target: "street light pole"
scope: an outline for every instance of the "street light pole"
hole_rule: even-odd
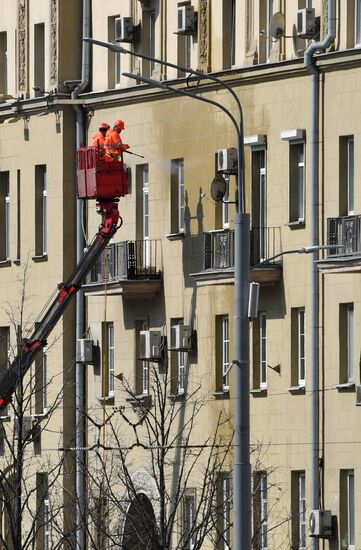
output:
[[[215,105],[227,114],[235,128],[237,136],[237,152],[238,158],[237,187],[238,201],[234,223],[235,239],[234,297],[234,358],[233,363],[235,367],[234,382],[234,453],[233,478],[234,550],[249,550],[251,546],[251,476],[250,453],[250,405],[249,330],[248,311],[249,289],[250,253],[250,216],[246,213],[245,196],[244,161],[244,136],[242,107],[239,99],[235,92],[228,84],[217,77],[161,60],[145,54],[131,51],[112,43],[86,38],[85,41],[107,48],[114,52],[128,54],[179,70],[202,79],[207,79],[215,82],[229,91],[236,103],[240,117],[238,123],[230,111],[217,102],[184,90],[174,88],[164,82],[160,82],[137,75],[126,74],[127,76],[167,90]]]

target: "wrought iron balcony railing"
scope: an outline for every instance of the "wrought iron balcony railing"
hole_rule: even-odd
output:
[[[353,215],[327,219],[327,244],[331,246],[335,244],[335,248],[328,249],[327,254],[328,257],[336,257],[360,255],[361,253],[361,215]]]
[[[107,247],[91,270],[87,280],[87,284],[99,284],[107,282],[114,282],[124,280],[155,279],[161,279],[162,263],[161,244],[160,240],[139,240],[135,241],[126,241],[112,244]]]
[[[203,270],[222,270],[234,267],[234,230],[221,230],[204,233],[203,240]],[[282,251],[281,242],[281,232],[280,227],[268,227],[266,228],[251,228],[251,235],[250,265],[255,266],[261,261],[277,254]]]

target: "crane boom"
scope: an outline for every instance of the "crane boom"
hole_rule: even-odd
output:
[[[59,284],[56,296],[44,313],[30,337],[22,341],[17,354],[0,380],[0,410],[8,405],[20,381],[29,369],[37,354],[46,344],[46,340],[76,293],[80,288],[86,276],[117,230],[120,217],[118,207],[118,199],[110,198],[98,201],[97,209],[104,219],[93,241],[84,254],[73,273],[66,282]]]

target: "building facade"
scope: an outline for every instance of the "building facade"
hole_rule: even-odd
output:
[[[33,522],[38,547],[143,548],[155,543],[175,548],[230,548],[234,546],[232,496],[234,400],[234,220],[237,199],[234,154],[238,138],[230,120],[219,107],[196,99],[201,97],[223,106],[237,119],[238,111],[227,88],[206,78],[189,77],[179,66],[213,74],[235,91],[242,105],[245,152],[246,209],[251,219],[250,281],[260,284],[258,316],[250,321],[250,421],[252,476],[252,544],[256,549],[304,548],[357,549],[361,543],[360,511],[359,386],[360,263],[358,178],[361,168],[358,154],[361,124],[358,94],[360,87],[361,2],[357,1],[205,0],[186,2],[160,0],[98,1],[1,0],[0,47],[0,130],[1,240],[0,277],[4,305],[0,315],[3,369],[16,343],[19,321],[13,313],[23,287],[27,288],[26,323],[33,323],[59,281],[67,280],[75,265],[77,253],[91,242],[100,222],[93,202],[76,205],[75,147],[89,143],[100,122],[124,119],[123,141],[131,146],[125,157],[129,194],[118,202],[123,225],[87,277],[76,309],[71,306],[55,329],[42,356],[25,376],[30,394],[23,413],[41,426],[40,436],[27,438],[26,456],[31,464],[28,485],[35,512],[26,519]],[[12,480],[7,434],[17,434],[12,407],[3,417],[3,473]],[[224,201],[214,202],[209,185],[219,172],[226,182]],[[88,362],[75,353],[78,337],[94,342],[93,356]],[[118,42],[130,55],[81,41],[89,36],[101,41]],[[5,509],[1,536],[9,538],[10,523]],[[137,56],[137,52],[169,62],[170,67]],[[312,51],[312,45],[329,37],[329,44]],[[17,282],[27,268],[26,284]],[[144,77],[168,86],[159,88]],[[313,245],[312,254],[298,254]]]

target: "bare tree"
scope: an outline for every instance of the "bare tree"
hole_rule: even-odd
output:
[[[202,432],[202,415],[208,414],[206,397],[200,385],[182,395],[171,395],[172,379],[170,370],[167,366],[149,363],[149,394],[138,396],[131,385],[121,376],[121,383],[127,405],[110,410],[105,408],[98,419],[91,411],[88,415],[88,424],[95,437],[94,445],[89,447],[87,472],[89,504],[87,530],[91,548],[95,549],[117,547],[127,550],[201,549],[207,539],[218,548],[228,548],[228,538],[230,529],[231,487],[229,472],[230,456],[232,445],[232,431],[229,417],[222,406],[216,415],[211,433],[207,435]]]
[[[10,362],[17,371],[17,389],[10,404],[0,411],[0,512],[1,519],[0,546],[5,550],[25,550],[37,548],[56,550],[64,545],[63,527],[61,517],[63,511],[61,481],[63,466],[63,457],[56,448],[47,453],[42,452],[42,442],[50,431],[50,423],[63,398],[63,384],[58,382],[56,375],[46,380],[44,374],[46,356],[44,352],[40,351],[34,363],[29,369],[22,356],[26,336],[34,322],[27,314],[29,297],[26,292],[29,274],[27,265],[19,282],[19,299],[17,304],[5,303],[2,309],[9,325],[0,329],[0,368],[4,369],[9,368]],[[49,388],[60,387],[50,399],[48,393]]]

